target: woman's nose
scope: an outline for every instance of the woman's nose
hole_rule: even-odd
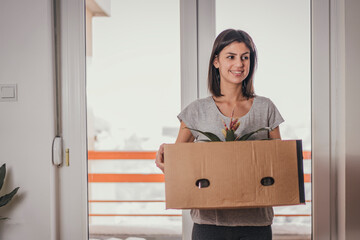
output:
[[[241,58],[237,60],[236,63],[237,66],[243,67],[244,64]]]

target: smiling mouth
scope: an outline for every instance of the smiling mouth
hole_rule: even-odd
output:
[[[236,75],[242,74],[245,72],[243,71],[234,71],[230,70],[230,72]]]

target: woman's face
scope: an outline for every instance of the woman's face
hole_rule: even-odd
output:
[[[213,65],[219,69],[220,77],[220,81],[224,83],[225,82],[236,84],[241,84],[244,79],[248,76],[250,68],[250,51],[248,47],[242,42],[233,42],[225,47],[215,59],[214,58]]]

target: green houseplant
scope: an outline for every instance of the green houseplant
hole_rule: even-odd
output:
[[[0,207],[2,207],[9,203],[13,197],[14,197],[17,192],[19,188],[19,186],[9,193],[2,196],[0,196]],[[6,164],[3,164],[0,168],[0,192],[2,188],[4,181],[6,174]],[[0,217],[0,220],[4,220],[8,218],[5,217]]]

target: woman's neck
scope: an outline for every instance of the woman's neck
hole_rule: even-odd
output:
[[[222,86],[220,87],[222,96],[218,97],[214,97],[215,100],[221,102],[226,102],[230,104],[235,104],[242,101],[246,100],[248,99],[244,97],[242,92],[242,88],[241,85],[237,85],[236,87],[232,86]]]

